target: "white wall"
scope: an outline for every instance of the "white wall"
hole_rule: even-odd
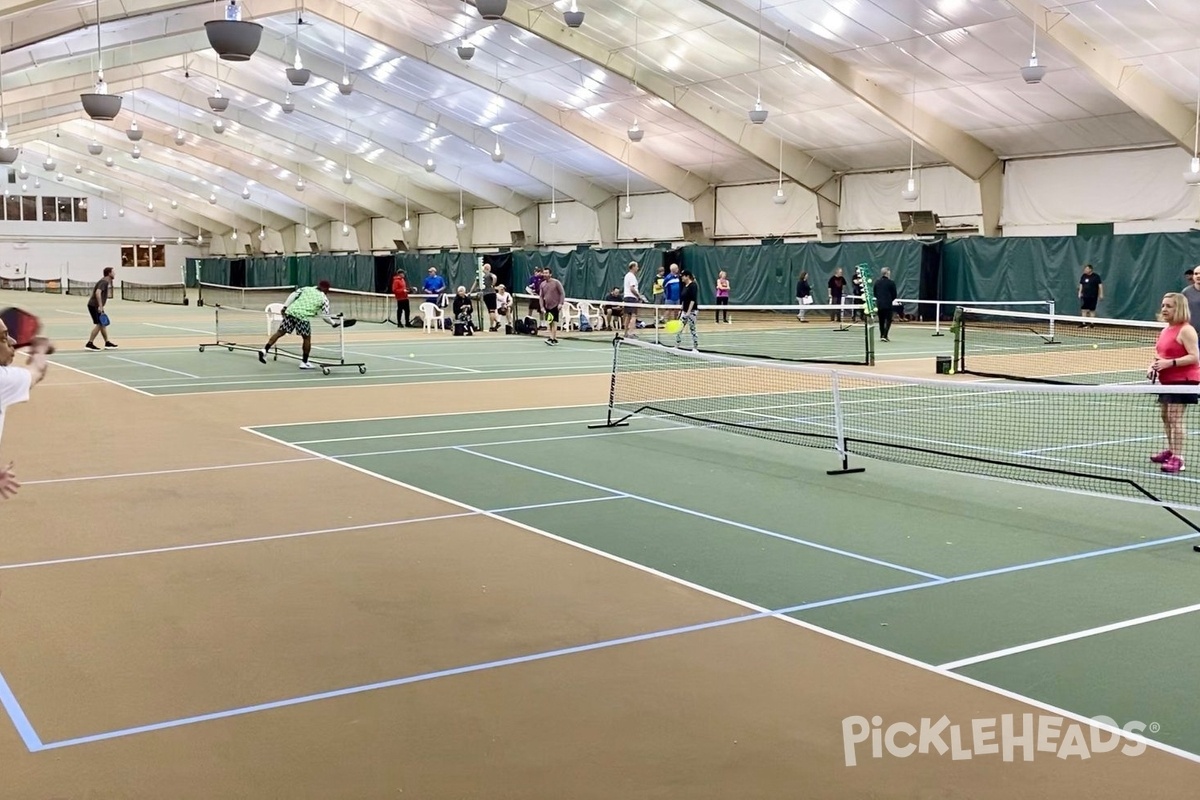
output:
[[[559,220],[556,224],[550,222],[551,203],[539,204],[539,233],[541,243],[552,246],[591,243],[599,243],[601,235],[598,213],[580,202],[559,200],[553,206]]]
[[[457,248],[458,242],[455,221],[441,215],[433,213],[419,214],[419,227],[417,247],[421,249]]]
[[[521,230],[521,224],[518,216],[500,208],[479,208],[474,211],[472,237],[474,245],[478,247],[506,247],[512,244],[512,231]],[[527,236],[532,237],[535,232],[527,231]],[[457,245],[457,236],[454,241]]]
[[[676,241],[682,239],[682,222],[693,221],[693,209],[689,202],[673,194],[662,192],[650,194],[634,195],[630,197],[630,206],[634,213],[631,219],[618,218],[617,239],[623,242],[651,243],[661,241]],[[621,196],[618,207],[624,209],[625,199]]]
[[[939,216],[942,226],[978,226],[982,215],[982,205],[978,184],[952,167],[931,167],[916,170],[914,175],[919,195],[915,201],[905,201],[901,195],[909,176],[908,169],[886,172],[850,174],[843,177],[838,225],[839,232],[856,233],[902,230],[899,217],[901,211],[931,211]]]
[[[817,200],[813,193],[794,183],[784,181],[783,188],[787,203],[780,205],[773,202],[778,183],[718,187],[716,194],[716,223],[714,237],[742,237],[757,245],[761,238],[769,236],[813,236],[817,235]]]

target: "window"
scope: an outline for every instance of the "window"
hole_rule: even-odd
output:
[[[161,244],[156,244],[152,246],[151,263],[152,267],[162,268],[166,267],[165,249],[165,245]]]
[[[88,222],[88,207],[87,198],[81,197],[73,198],[74,212],[74,222]]]
[[[136,267],[151,267],[151,249],[149,245],[138,245],[136,248]]]
[[[21,220],[21,197],[14,195],[8,195],[5,202],[6,210],[6,219],[12,221],[17,221]]]
[[[56,198],[52,197],[42,197],[42,221],[57,221],[57,209]]]
[[[135,246],[121,246],[121,267],[133,267],[135,264]]]
[[[21,206],[22,210],[21,219],[25,221],[38,221],[38,205],[36,196],[26,196],[21,196]]]
[[[66,197],[56,198],[58,222],[69,222],[73,221],[73,203],[72,198]]]

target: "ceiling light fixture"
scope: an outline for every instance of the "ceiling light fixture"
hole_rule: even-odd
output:
[[[779,166],[777,190],[772,200],[774,204],[781,205],[786,204],[787,200],[783,190],[783,175],[782,171],[783,161],[783,138],[780,134],[779,147]]]
[[[136,118],[131,121],[129,129],[126,132],[127,137],[130,141],[137,142],[143,138],[143,132],[139,128]],[[133,104],[132,93],[131,91],[131,109]]]
[[[571,7],[568,11],[564,12],[564,20],[567,26],[571,28],[579,28],[583,23],[585,14],[577,9],[577,0],[572,0]]]
[[[909,175],[905,187],[901,193],[901,198],[907,202],[915,202],[919,195],[916,184],[914,167],[915,157],[915,118],[916,108],[915,101],[916,77],[914,72],[912,93],[910,101],[910,123],[909,127],[910,145],[910,156]]]
[[[497,134],[495,146],[491,154],[492,162],[500,163],[504,161],[505,156],[501,146],[499,135]]]
[[[121,109],[122,99],[120,95],[108,95],[107,85],[104,81],[102,63],[100,2],[96,0],[96,14],[95,19],[97,31],[97,79],[94,92],[81,94],[81,102],[85,112],[92,120],[111,121],[118,115]]]
[[[436,168],[435,162],[432,157],[428,157],[424,165],[425,171],[431,173],[435,172]]]
[[[462,38],[456,49],[457,54],[460,59],[464,61],[468,61],[472,59],[476,51],[475,47],[469,44],[466,38]]]
[[[300,33],[302,21],[298,18],[296,29],[295,52],[293,66],[286,69],[286,74],[289,81],[292,85],[297,87],[307,85],[311,77],[311,70],[304,68],[302,63],[300,47]]]
[[[178,128],[176,132],[173,139],[174,143],[178,146],[183,146],[186,142],[186,136],[182,128]]]
[[[281,104],[281,109],[284,114],[291,114],[295,109],[295,104],[293,103],[291,94],[290,92],[285,95],[285,99]]]
[[[56,164],[54,160],[51,156],[47,155],[42,165],[44,170],[48,172],[54,171]]]
[[[132,148],[131,157],[136,160],[136,159],[140,159],[142,152],[141,154],[140,146],[136,145]]]
[[[90,155],[100,155],[103,151],[103,146],[99,143],[97,139],[93,138],[93,140],[88,144],[87,149]]]
[[[1046,68],[1039,63],[1036,50],[1037,32],[1037,24],[1034,20],[1033,27],[1033,42],[1031,56],[1027,66],[1022,67],[1020,70],[1022,77],[1025,83],[1033,85],[1041,82],[1047,72]]]
[[[476,8],[483,19],[491,21],[501,20],[507,8],[507,0],[475,0]]]
[[[748,113],[751,123],[758,125],[764,124],[768,116],[768,111],[763,108],[761,98],[762,47],[762,0],[759,0],[759,7],[758,46],[758,86],[755,106]]]
[[[1200,70],[1198,72],[1196,119],[1194,130],[1195,134],[1193,157],[1191,160],[1190,169],[1183,174],[1183,178],[1186,184],[1194,186],[1200,185]]]
[[[220,119],[216,119],[213,125],[213,129],[215,133],[222,134],[225,132],[225,125],[224,120]]]
[[[632,219],[634,215],[630,200],[630,172],[627,164],[627,182],[625,204],[620,212],[620,216],[624,219]]]
[[[634,61],[632,75],[632,82],[634,91],[635,103],[638,92],[637,74],[637,70],[639,58],[639,38],[638,34],[639,20],[635,15],[634,56]],[[627,131],[628,138],[633,142],[640,142],[644,136],[644,132],[639,127],[636,113],[635,112],[633,123]]]
[[[230,0],[225,9],[224,19],[207,21],[204,25],[210,46],[220,58],[227,61],[242,62],[248,61],[260,45],[263,29],[260,24],[242,20],[241,8],[237,4],[236,0]]]

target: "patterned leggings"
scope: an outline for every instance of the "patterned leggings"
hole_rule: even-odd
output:
[[[686,323],[689,332],[691,336],[693,349],[698,349],[698,338],[696,328],[696,323],[697,311],[690,312],[681,314],[680,320]],[[682,328],[676,335],[676,345],[682,344]]]

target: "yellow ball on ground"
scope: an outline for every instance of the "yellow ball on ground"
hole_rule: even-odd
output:
[[[1094,349],[1098,349],[1098,344],[1093,344],[1092,347]]]

